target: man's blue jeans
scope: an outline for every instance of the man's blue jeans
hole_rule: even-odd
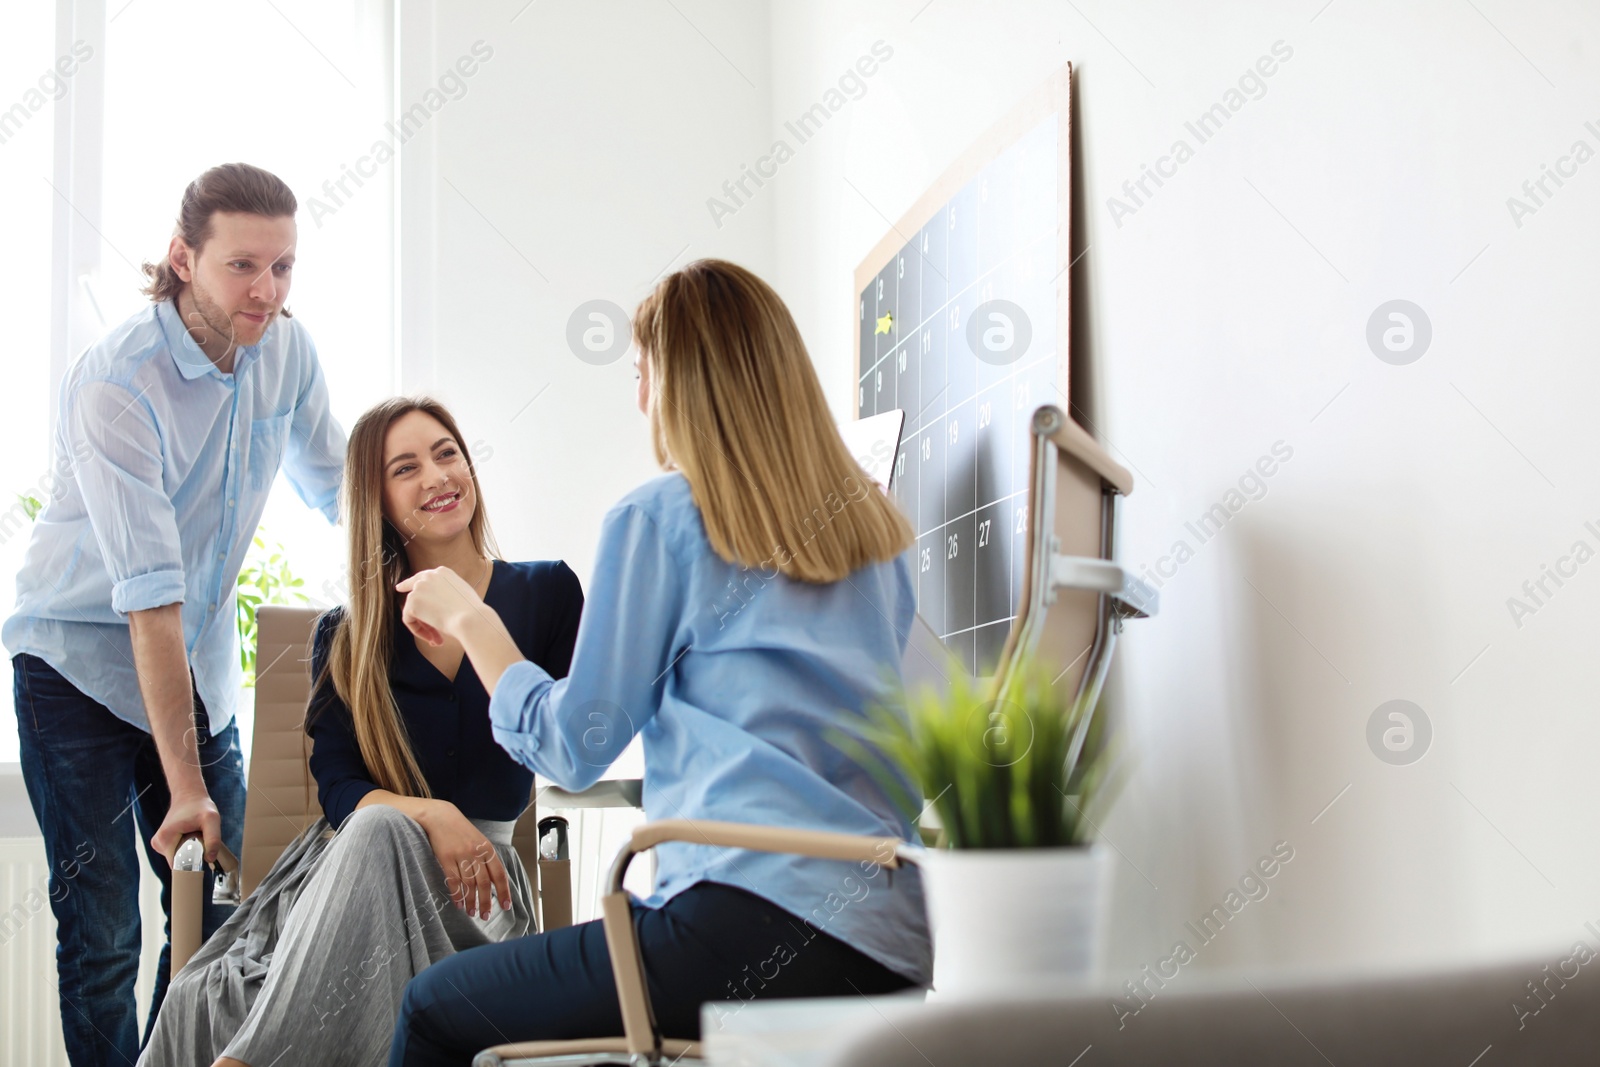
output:
[[[170,866],[149,844],[169,808],[170,796],[153,737],[82,693],[44,661],[27,653],[13,657],[15,706],[21,744],[21,766],[32,806],[42,831],[50,868],[49,894],[58,927],[57,961],[64,1040],[73,1067],[131,1066],[142,1047],[134,993],[141,946],[138,853],[141,843],[150,866],[163,885],[161,899],[170,940]],[[221,816],[224,842],[240,855],[246,792],[236,723],[212,737],[204,707],[196,693],[194,726],[203,778]],[[162,950],[154,995],[144,1033],[146,1039],[164,997],[169,977],[170,942]],[[206,879],[203,935],[210,936],[234,910],[211,902],[211,878]]]

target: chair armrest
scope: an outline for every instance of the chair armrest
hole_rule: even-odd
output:
[[[1159,593],[1147,583],[1127,571],[1113,561],[1091,557],[1068,556],[1051,554],[1049,583],[1053,589],[1077,589],[1109,594],[1113,599],[1119,615],[1124,618],[1144,618],[1154,616],[1159,611]]]
[[[197,848],[183,849],[191,840],[198,846],[201,842],[200,834],[190,834],[180,844],[181,852],[175,853],[174,862],[179,865],[171,871],[169,973],[176,976],[203,944],[203,916],[205,881],[210,875]],[[240,868],[238,860],[225,844],[219,844],[216,862],[227,878],[232,892],[237,894]],[[217,889],[214,885],[213,894],[215,900]]]
[[[622,882],[633,857],[666,841],[794,854],[849,862],[874,863],[890,869],[900,866],[902,857],[914,854],[906,843],[895,837],[877,837],[707,820],[669,819],[636,827],[614,861],[608,880],[609,891],[602,900],[602,921],[617,990],[628,1052],[636,1058],[660,1053],[663,1045],[649,997],[644,966],[632,920],[631,906]]]
[[[643,852],[667,842],[678,842],[808,856],[815,858],[876,863],[889,869],[899,866],[898,850],[903,843],[900,838],[867,836],[706,820],[668,819],[639,826],[631,833],[630,848],[633,853]]]

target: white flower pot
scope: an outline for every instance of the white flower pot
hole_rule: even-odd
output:
[[[1103,845],[1067,848],[970,850],[930,850],[919,855],[934,944],[934,990],[940,998],[1093,983],[1101,966],[1110,869],[1109,850]]]

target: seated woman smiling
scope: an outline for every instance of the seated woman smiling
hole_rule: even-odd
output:
[[[503,619],[520,653],[558,677],[569,668],[583,599],[576,576],[560,561],[513,563],[497,560],[466,444],[446,408],[431,399],[396,398],[379,404],[358,419],[349,438],[343,512],[350,534],[350,603],[319,618],[312,649],[313,692],[305,726],[314,745],[310,762],[324,816],[288,847],[252,895],[174,978],[140,1065],[382,1064],[386,1059],[405,983],[428,966],[465,948],[500,942],[533,931],[532,890],[510,839],[514,823],[529,801],[533,776],[493,741],[488,713],[489,697],[458,642],[431,645],[415,640],[402,623],[396,583],[421,570],[446,567]]]

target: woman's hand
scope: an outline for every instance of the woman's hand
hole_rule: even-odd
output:
[[[509,666],[522,660],[523,656],[498,614],[482,600],[468,583],[446,566],[417,572],[398,584],[397,591],[407,594],[402,613],[403,622],[419,639],[437,647],[450,637],[460,642],[486,692],[492,696],[502,674]]]
[[[474,611],[489,612],[473,587],[448,567],[438,567],[414,573],[396,586],[397,591],[407,594],[402,613],[403,622],[417,637],[436,647],[444,644],[447,637],[460,640],[464,622]]]
[[[431,847],[443,870],[453,903],[481,919],[488,919],[493,909],[491,889],[498,898],[503,909],[511,909],[511,892],[507,872],[493,844],[449,801],[429,801],[417,820],[427,834]]]

